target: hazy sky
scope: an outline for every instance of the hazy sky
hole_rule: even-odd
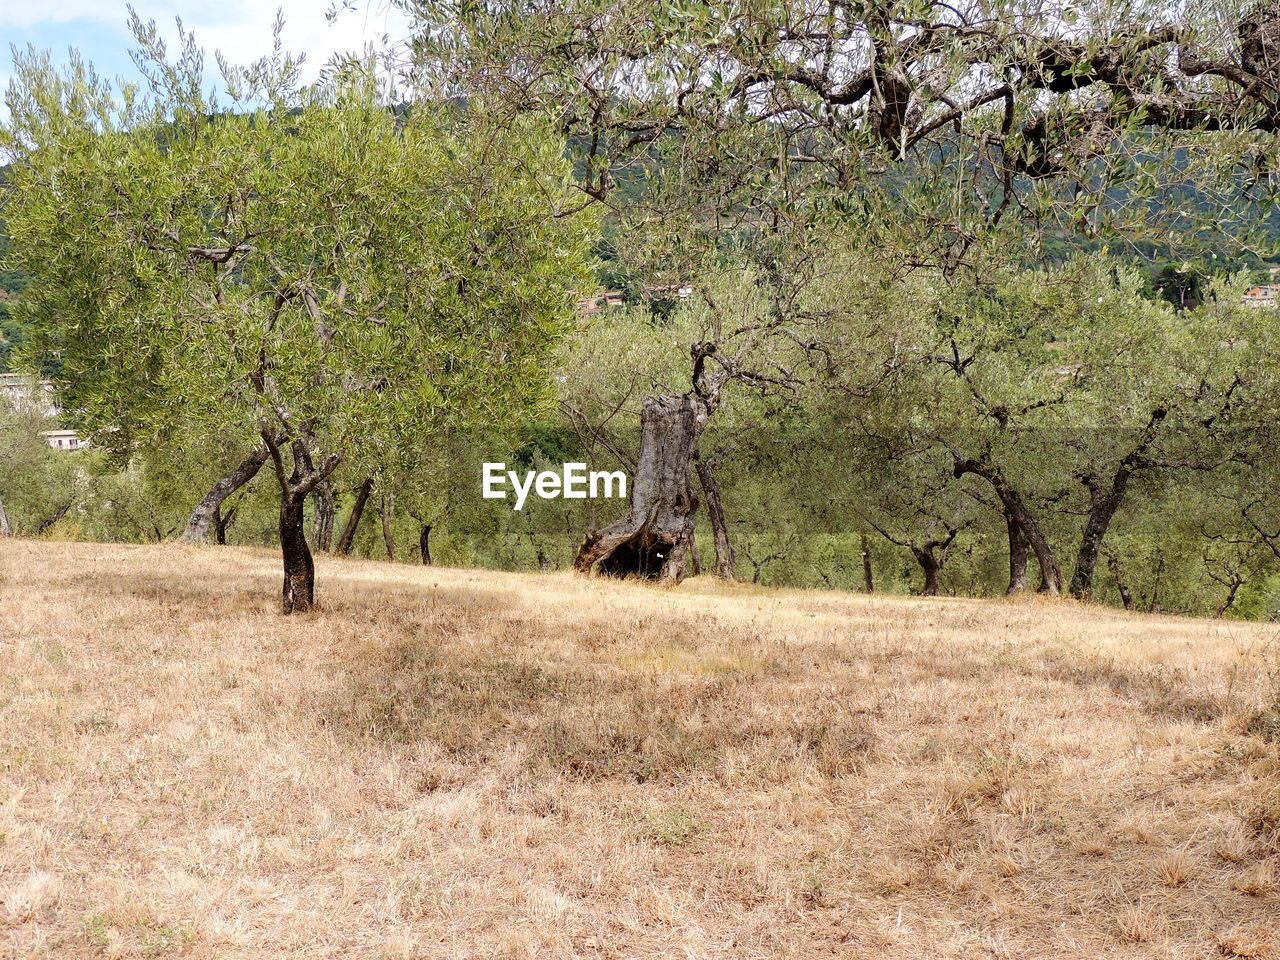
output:
[[[366,0],[356,12],[342,13],[335,25],[328,24],[325,15],[333,0],[134,0],[133,5],[145,19],[154,19],[165,35],[176,39],[175,16],[193,33],[206,52],[206,70],[217,76],[212,51],[221,49],[233,62],[245,63],[270,51],[271,29],[277,9],[283,9],[285,21],[284,43],[288,51],[306,53],[304,79],[312,79],[335,51],[360,50],[366,41],[377,42],[384,33],[399,41],[407,34],[402,17],[388,10],[385,0]],[[135,79],[136,73],[127,53],[133,44],[127,25],[127,0],[0,0],[0,91],[7,89],[12,70],[11,44],[24,49],[28,43],[50,51],[56,61],[66,60],[68,47],[77,47],[104,77],[113,78],[119,73]]]

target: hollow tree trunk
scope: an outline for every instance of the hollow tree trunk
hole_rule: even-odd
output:
[[[395,558],[395,544],[392,523],[394,512],[394,491],[388,490],[382,495],[380,510],[382,530],[387,559],[392,562]]]
[[[718,484],[714,476],[715,459],[695,458],[694,464],[706,500],[713,533],[716,561],[716,572],[718,577],[727,581],[735,581],[736,558],[730,537]]]
[[[590,532],[580,547],[573,566],[584,574],[596,569],[605,574],[619,577],[638,576],[663,582],[678,583],[689,573],[698,500],[691,489],[690,474],[697,443],[710,417],[719,406],[721,391],[729,375],[730,365],[721,358],[722,370],[713,373],[707,369],[707,359],[718,356],[715,343],[691,343],[692,369],[690,392],[647,397],[642,404],[640,446],[627,514],[603,530]]]
[[[336,502],[332,484],[326,480],[317,485],[312,495],[315,505],[314,538],[317,550],[328,553],[332,547],[333,533],[336,509]]]
[[[0,500],[0,537],[12,537],[12,529],[2,500]]]
[[[1051,545],[1018,492],[1007,480],[1000,469],[989,462],[970,460],[957,460],[953,469],[954,476],[958,479],[968,473],[972,473],[988,481],[1001,501],[1005,514],[1016,522],[1040,565],[1042,576],[1041,591],[1053,595],[1060,595],[1062,582],[1061,570]]]
[[[374,482],[373,478],[369,477],[361,485],[358,491],[356,500],[340,534],[334,552],[341,556],[348,556],[352,549],[355,536],[366,505],[371,494]]]
[[[214,516],[229,497],[254,478],[268,459],[270,453],[264,444],[259,446],[227,475],[217,481],[193,511],[181,538],[189,542],[207,543]]]
[[[696,442],[708,416],[699,397],[690,394],[647,397],[642,406],[640,448],[627,513],[608,527],[588,534],[575,557],[575,569],[584,574],[596,568],[603,574],[621,577],[635,576],[666,582],[680,582],[688,572],[690,542],[694,528],[694,516],[698,502],[691,489],[689,476]]]
[[[1006,513],[1009,551],[1009,581],[1006,591],[1006,596],[1022,592],[1026,589],[1029,554],[1026,538],[1016,520],[1010,515]]]
[[[421,524],[419,541],[421,560],[422,564],[428,566],[432,565],[432,560],[430,550],[430,536],[432,529],[432,523]]]

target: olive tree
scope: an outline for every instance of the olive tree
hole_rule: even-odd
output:
[[[78,59],[61,71],[33,51],[17,56],[2,144],[15,159],[4,210],[14,242],[12,261],[33,277],[19,310],[30,327],[29,351],[59,356],[61,400],[101,442],[119,446],[193,422],[242,437],[246,449],[261,443],[279,488],[284,612],[307,610],[314,603],[314,567],[303,524],[306,498],[346,460],[365,471],[468,421],[499,423],[545,394],[549,354],[572,314],[572,289],[581,286],[591,231],[590,217],[573,216],[562,140],[532,115],[511,126],[482,128],[459,104],[394,110],[380,100],[374,79],[357,71],[328,86],[299,88],[296,62],[280,51],[246,69],[220,63],[231,101],[225,108],[208,93],[202,55],[190,35],[170,60],[153,26],[134,20],[146,86],[114,90]]]
[[[834,238],[857,238],[904,276],[919,269],[972,277],[994,259],[1025,259],[1033,231],[1048,227],[1094,239],[1110,233],[1195,237],[1201,227],[1251,229],[1245,197],[1273,200],[1280,124],[1280,9],[1275,1],[1223,3],[1202,10],[1184,5],[1105,2],[1065,10],[1039,2],[901,0],[854,4],[807,0],[767,0],[738,4],[637,0],[526,0],[477,4],[460,0],[399,0],[420,23],[413,76],[456,95],[474,98],[499,120],[552,106],[581,151],[579,186],[586,202],[622,197],[620,217],[632,223],[630,260],[657,285],[693,283],[726,244],[734,244],[769,276],[759,293],[770,318],[736,344],[703,336],[686,350],[690,389],[653,395],[641,406],[645,443],[637,460],[633,527],[587,543],[579,568],[618,569],[659,549],[668,559],[684,556],[697,499],[684,494],[696,435],[716,412],[724,385],[758,379],[761,367],[744,347],[783,339],[830,360],[826,318],[795,310],[789,275]],[[1037,529],[1017,531],[1038,546],[1052,584],[1061,579]],[[1198,189],[1194,204],[1164,202],[1189,183]],[[734,340],[740,327],[720,324],[710,332]],[[1016,525],[1032,520],[1018,508]]]

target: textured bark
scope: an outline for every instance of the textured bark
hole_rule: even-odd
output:
[[[573,564],[579,572],[587,573],[594,569],[611,576],[636,576],[663,582],[679,583],[690,571],[697,501],[689,481],[697,443],[709,419],[719,406],[721,391],[735,364],[730,360],[719,356],[713,343],[692,343],[690,350],[692,365],[690,392],[649,397],[642,404],[640,446],[626,515],[605,529],[588,533]],[[708,359],[716,358],[721,368],[714,373],[706,367]]]
[[[940,576],[949,550],[959,532],[959,528],[949,528],[945,537],[930,539],[922,545],[911,545],[910,549],[921,568],[924,576],[922,596],[937,596],[940,592]]]
[[[1040,591],[1056,596],[1061,593],[1062,580],[1061,571],[1051,545],[1018,492],[1007,480],[1000,469],[987,461],[957,460],[952,471],[957,479],[970,472],[988,481],[1001,501],[1006,517],[1017,523],[1027,543],[1035,554],[1041,569],[1042,579]],[[1011,589],[1015,579],[1011,576]]]
[[[925,596],[937,596],[940,592],[940,573],[942,565],[937,556],[928,550],[916,549],[912,551],[925,576],[921,594]]]
[[[348,556],[352,549],[356,533],[366,505],[373,489],[374,481],[370,476],[361,485],[357,493],[357,498],[345,523],[334,551],[337,555]]]
[[[697,440],[708,415],[700,399],[691,394],[647,397],[642,406],[640,447],[627,515],[604,529],[589,533],[579,550],[574,567],[583,574],[597,568],[603,574],[621,577],[635,576],[666,582],[679,582],[688,574],[689,549],[694,527],[694,516],[698,503],[690,485],[690,469]]]
[[[432,524],[426,523],[421,525],[419,541],[421,561],[423,565],[429,566],[433,564],[430,551],[430,535],[432,531]]]
[[[210,529],[214,524],[214,518],[228,498],[255,477],[269,457],[268,448],[263,443],[225,476],[218,480],[194,509],[181,537],[188,542],[208,543]]]
[[[864,591],[869,594],[874,593],[874,586],[873,571],[871,562],[869,538],[865,532],[860,534],[860,543],[862,559],[864,586]]]
[[[317,550],[327,552],[331,551],[336,510],[336,502],[331,482],[325,480],[318,484],[312,496],[315,505],[314,538]]]
[[[1110,485],[1094,484],[1090,486],[1091,502],[1077,555],[1070,588],[1072,596],[1082,599],[1088,599],[1093,591],[1096,569],[1105,537],[1111,522],[1123,500],[1129,475],[1127,471],[1119,471]]]
[[[2,500],[0,500],[0,537],[12,537],[12,529]]]
[[[283,610],[285,614],[310,611],[314,605],[314,561],[305,537],[305,497],[284,491],[281,500],[279,532],[283,558],[284,575],[283,588]]]
[[[315,603],[314,576],[314,561],[306,539],[305,506],[308,497],[318,484],[326,480],[341,460],[339,456],[331,454],[319,468],[314,465],[306,441],[295,437],[288,446],[292,460],[292,470],[287,473],[281,448],[276,436],[263,429],[262,435],[272,460],[281,494],[280,506],[279,533],[283,564],[282,610],[285,615],[312,610]]]
[[[1025,591],[1027,584],[1027,571],[1029,559],[1029,552],[1027,542],[1021,528],[1011,515],[1006,514],[1009,554],[1009,581],[1005,595],[1011,595]]]
[[[719,578],[728,581],[735,581],[736,558],[730,537],[719,487],[714,475],[715,458],[706,459],[698,458],[694,460],[696,471],[706,500],[713,533],[716,561],[716,573]]]

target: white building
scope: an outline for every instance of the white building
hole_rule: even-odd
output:
[[[89,446],[88,439],[81,439],[74,430],[57,430],[43,431],[42,435],[50,447],[61,450],[74,450]]]
[[[13,410],[36,413],[47,418],[57,417],[59,412],[55,400],[53,384],[47,380],[38,381],[22,374],[4,373],[0,375],[0,400]],[[61,450],[75,450],[88,446],[88,438],[82,438],[73,430],[57,429],[41,432],[50,447]]]

